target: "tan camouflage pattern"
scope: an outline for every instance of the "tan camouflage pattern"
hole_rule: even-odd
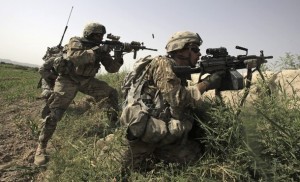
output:
[[[151,93],[148,95],[154,95],[153,93],[161,94],[164,101],[170,105],[171,115],[168,120],[153,120],[154,117],[150,116],[147,118],[147,126],[143,131],[145,132],[143,136],[134,138],[128,137],[128,149],[125,153],[123,159],[123,169],[125,172],[128,167],[134,170],[138,170],[143,166],[145,166],[144,162],[152,156],[157,159],[163,160],[167,162],[178,162],[183,164],[186,163],[195,162],[197,157],[200,155],[200,145],[195,141],[188,139],[188,132],[190,132],[193,126],[193,120],[189,115],[193,108],[201,107],[203,103],[203,97],[196,86],[185,87],[181,79],[176,76],[172,69],[176,62],[171,58],[164,56],[159,56],[154,58],[150,64],[150,68],[145,77],[149,82],[151,84],[145,84],[142,92]],[[134,129],[130,124],[134,123],[137,131],[126,130],[133,135],[138,132],[140,134],[142,130],[139,126],[144,126],[143,121],[137,124],[136,119],[143,118],[138,116],[138,112],[141,110],[131,109],[129,107],[136,108],[138,103],[129,103],[125,108],[120,119],[129,121],[123,121],[123,123],[128,123],[128,129]],[[136,123],[132,122],[132,118]]]
[[[173,51],[182,49],[188,43],[195,43],[200,46],[203,42],[200,36],[196,33],[191,32],[187,31],[181,31],[173,34],[167,43],[166,47],[165,47],[168,53]]]
[[[53,87],[54,87],[55,80],[54,80],[50,83],[45,81],[47,80],[43,79],[42,78],[41,88],[42,90],[40,98],[43,99],[48,99],[53,91]]]
[[[92,49],[91,51],[91,46],[84,45],[80,40],[82,38],[78,37],[74,37],[72,38],[71,38],[69,43],[67,55],[67,60],[72,62],[75,68],[74,72],[76,75],[83,76],[87,76],[94,77],[98,71],[99,67],[100,69],[100,64],[104,66],[107,72],[112,73],[118,72],[120,68],[122,65],[122,61],[124,60],[113,59],[109,53],[110,52],[101,52],[101,54],[96,54]]]
[[[117,121],[118,103],[118,94],[116,90],[103,81],[93,78],[102,64],[108,72],[117,72],[122,65],[119,60],[115,60],[107,53],[96,54],[87,46],[81,43],[79,37],[72,37],[68,45],[67,56],[67,61],[71,61],[74,65],[74,70],[68,74],[62,74],[58,76],[55,82],[53,92],[47,102],[48,102],[49,112],[42,118],[44,118],[41,125],[41,130],[39,138],[39,144],[46,147],[48,140],[52,137],[58,122],[62,117],[65,111],[69,106],[79,91],[94,98],[97,103],[100,103],[106,107],[107,113],[111,122],[115,122]],[[114,127],[116,123],[112,123]]]
[[[93,33],[97,33],[104,34],[106,33],[106,29],[104,25],[97,23],[90,23],[86,25],[83,32],[83,37],[87,37]]]
[[[176,62],[170,58],[163,56],[157,57],[152,61],[150,70],[148,76],[147,74],[149,80],[152,80],[157,89],[159,90],[163,97],[170,105],[172,112],[172,117],[176,119],[181,119],[183,116],[183,112],[188,108],[196,108],[200,107],[203,102],[203,98],[196,86],[185,87],[181,84],[181,80],[175,74],[172,69],[172,65]]]

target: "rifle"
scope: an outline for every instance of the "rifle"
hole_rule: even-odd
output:
[[[43,57],[42,59],[45,61],[52,56],[61,52],[63,48],[61,45],[62,45],[62,42],[65,34],[68,27],[69,20],[71,16],[73,8],[73,5],[71,9],[71,10],[69,14],[69,15],[64,31],[60,41],[58,45],[53,47],[47,47],[47,49],[46,53]],[[41,77],[37,85],[37,88],[41,88],[42,83],[42,79],[44,78]]]
[[[236,46],[236,49],[247,51],[245,55],[241,55],[235,56],[228,55],[227,49],[223,47],[217,48],[209,48],[205,51],[207,55],[203,56],[199,62],[197,67],[193,68],[189,66],[174,66],[173,70],[178,77],[190,78],[190,75],[194,73],[200,73],[199,82],[201,82],[201,76],[207,73],[211,74],[215,72],[224,70],[226,72],[225,77],[222,78],[221,86],[217,91],[234,90],[242,90],[245,86],[242,75],[236,70],[241,69],[247,69],[247,77],[246,88],[250,87],[251,78],[254,71],[259,71],[261,76],[262,76],[260,69],[261,65],[267,62],[266,58],[267,59],[273,58],[273,56],[264,56],[262,49],[259,56],[253,55],[248,55],[248,49],[240,46]]]
[[[137,51],[142,50],[146,50],[157,51],[157,49],[149,48],[148,48],[145,46],[144,46],[143,42],[132,41],[131,43],[124,43],[119,41],[120,37],[121,36],[117,36],[113,35],[111,33],[107,35],[107,38],[111,40],[106,40],[101,42],[100,44],[107,45],[113,49],[117,51],[128,52],[129,52],[133,51],[134,53],[133,58],[136,59]]]

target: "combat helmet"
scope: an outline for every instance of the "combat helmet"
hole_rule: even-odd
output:
[[[173,34],[169,40],[166,46],[167,53],[169,53],[173,51],[182,49],[188,43],[194,43],[200,46],[202,43],[203,42],[200,36],[196,33],[191,32],[187,31],[181,31]]]
[[[104,34],[106,33],[106,29],[104,25],[97,23],[90,23],[86,25],[83,32],[83,37],[87,38],[88,37],[93,33],[99,33]]]

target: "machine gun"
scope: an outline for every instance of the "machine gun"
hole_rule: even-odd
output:
[[[157,49],[149,48],[148,48],[145,46],[144,46],[143,42],[132,41],[131,43],[124,43],[119,41],[120,37],[121,36],[117,36],[113,35],[111,33],[107,35],[107,39],[111,39],[110,40],[106,40],[101,42],[101,44],[106,45],[107,45],[111,48],[117,51],[128,52],[129,52],[133,51],[134,53],[133,58],[136,59],[137,51],[142,50],[146,50],[157,51]]]
[[[200,73],[199,82],[201,82],[201,76],[207,73],[211,74],[215,72],[223,70],[226,71],[226,75],[222,79],[222,83],[220,89],[217,91],[232,90],[242,90],[245,86],[243,76],[236,70],[241,69],[247,69],[247,80],[251,80],[253,71],[258,70],[262,76],[260,69],[261,65],[267,62],[266,58],[267,59],[273,58],[273,56],[264,56],[262,49],[259,56],[253,55],[248,55],[248,49],[240,46],[236,46],[236,49],[247,51],[245,55],[232,56],[228,55],[227,49],[223,47],[217,48],[209,48],[205,51],[207,55],[203,56],[199,62],[197,67],[193,68],[189,66],[174,66],[174,71],[178,77],[190,78],[190,75],[194,73]],[[250,82],[246,82],[246,87],[250,87]]]

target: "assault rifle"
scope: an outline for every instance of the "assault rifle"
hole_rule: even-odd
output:
[[[157,51],[157,49],[149,48],[148,48],[145,46],[144,46],[143,42],[132,41],[131,43],[124,43],[119,41],[120,37],[121,36],[117,36],[113,35],[111,33],[107,35],[107,38],[111,40],[106,40],[101,42],[101,44],[107,45],[113,49],[117,51],[128,52],[129,52],[133,51],[134,53],[133,58],[136,59],[137,51],[142,50],[146,50]]]
[[[207,55],[203,56],[199,62],[197,67],[193,68],[189,66],[174,66],[174,71],[178,77],[190,78],[192,73],[200,73],[199,82],[201,82],[201,76],[207,73],[211,74],[215,72],[223,70],[226,71],[226,75],[222,79],[221,87],[217,91],[232,90],[240,90],[245,87],[243,77],[237,70],[240,69],[247,69],[247,79],[251,81],[252,73],[258,69],[262,77],[260,70],[261,65],[267,62],[266,58],[267,59],[272,59],[274,56],[264,56],[262,49],[259,56],[253,55],[248,55],[248,49],[240,46],[236,46],[236,49],[247,51],[245,55],[232,56],[228,55],[227,49],[223,47],[217,48],[209,48],[205,51]],[[250,87],[250,82],[246,82],[246,87]]]

